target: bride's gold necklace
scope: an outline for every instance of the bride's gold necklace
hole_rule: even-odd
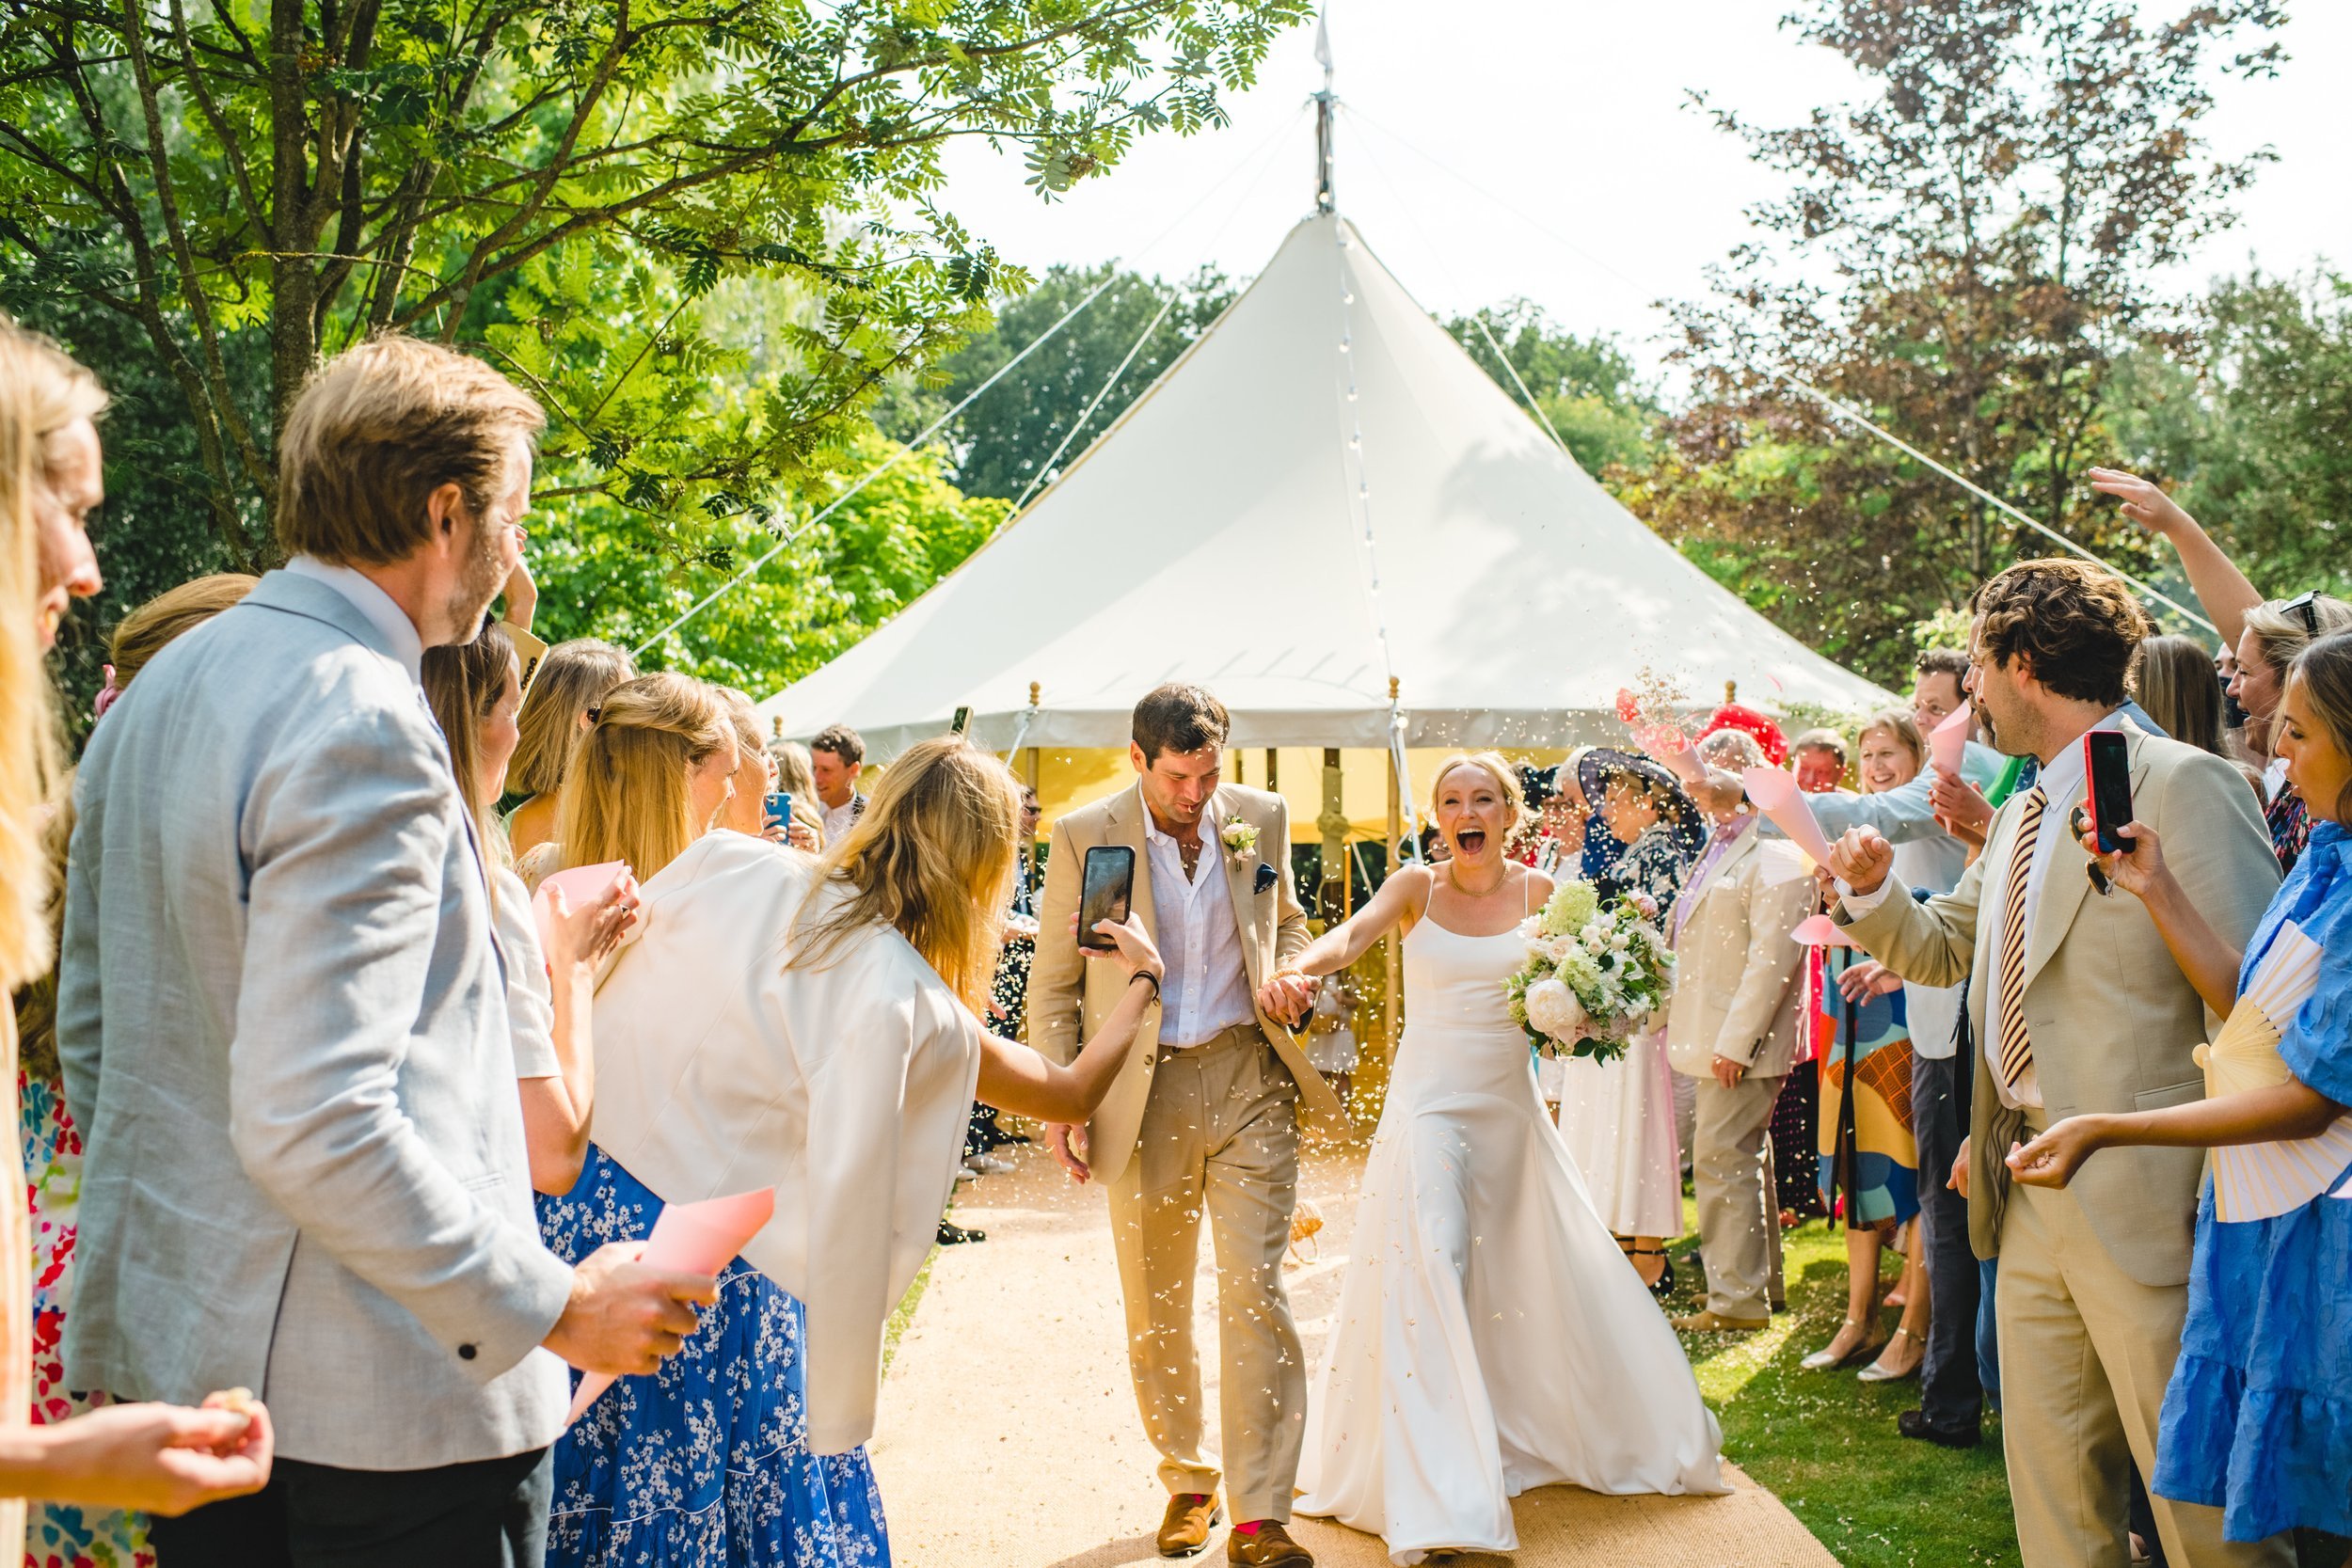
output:
[[[1507,879],[1509,867],[1507,862],[1501,869],[1494,883],[1485,889],[1474,891],[1468,888],[1460,880],[1457,867],[1459,863],[1448,862],[1449,879],[1457,891],[1471,898],[1482,898],[1497,893]]]

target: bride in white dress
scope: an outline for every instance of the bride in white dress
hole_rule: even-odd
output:
[[[1365,1171],[1336,1320],[1309,1403],[1297,1510],[1384,1536],[1393,1563],[1419,1563],[1430,1550],[1516,1550],[1510,1499],[1528,1488],[1561,1482],[1609,1493],[1722,1493],[1719,1424],[1704,1405],[1678,1341],[1599,1217],[1539,1099],[1526,1035],[1507,1016],[1503,987],[1526,954],[1516,927],[1550,894],[1551,880],[1502,857],[1503,836],[1518,814],[1517,780],[1492,752],[1448,759],[1432,787],[1432,815],[1454,853],[1443,865],[1401,867],[1356,916],[1311,943],[1295,965],[1306,975],[1336,973],[1404,920],[1405,1029]]]

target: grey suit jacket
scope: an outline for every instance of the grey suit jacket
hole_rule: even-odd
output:
[[[523,1452],[553,1441],[566,1400],[562,1365],[538,1346],[566,1304],[571,1271],[541,1244],[534,1223],[502,981],[483,875],[439,734],[419,690],[360,611],[329,585],[283,572],[154,658],[96,730],[77,781],[56,1027],[70,1105],[87,1141],[74,1294],[63,1348],[71,1387],[193,1403],[214,1388],[262,1389],[286,1456],[346,1468],[407,1470]]]
[[[2047,1117],[2153,1109],[2203,1098],[2205,1080],[2192,1054],[2215,1022],[2164,944],[2142,903],[2127,894],[2092,895],[2084,869],[2088,857],[2064,827],[2074,801],[2053,801],[2041,832],[2059,833],[2042,883],[2025,966],[2024,1005]],[[2023,1128],[2022,1114],[2000,1105],[1984,1051],[1989,978],[1998,960],[1998,883],[1988,896],[1984,879],[2006,876],[2026,798],[2021,793],[2003,804],[1991,824],[1988,847],[1951,893],[1916,903],[1896,878],[1884,901],[1860,916],[1835,913],[1866,950],[1908,980],[1934,987],[1967,981],[1976,1051],[1969,1198],[1971,1241],[1979,1257],[1994,1257],[2010,1183],[2003,1157]],[[2223,759],[2126,725],[2136,816],[2161,835],[2165,861],[2222,940],[2243,946],[2280,879],[2266,831],[2241,776]],[[2179,1286],[2187,1276],[2203,1151],[2149,1148],[2109,1149],[2085,1164],[2069,1187],[2103,1246],[2128,1275],[2145,1286]]]

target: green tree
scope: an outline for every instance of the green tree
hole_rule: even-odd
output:
[[[884,376],[926,362],[980,320],[979,304],[1006,279],[993,253],[936,205],[943,144],[968,135],[1024,149],[1034,186],[1048,198],[1111,166],[1140,132],[1221,124],[1220,90],[1248,83],[1273,34],[1305,15],[1306,0],[860,0],[820,8],[747,0],[490,0],[456,9],[418,0],[176,0],[109,9],[72,0],[15,0],[0,29],[0,243],[47,283],[135,324],[191,423],[213,526],[231,560],[267,559],[273,430],[316,358],[374,330],[412,330],[487,350],[542,389],[555,416],[542,467],[551,494],[602,497],[656,519],[673,536],[770,504],[852,431]],[[698,332],[692,304],[724,277],[787,278],[819,296],[791,341],[790,362],[752,398],[707,394],[724,353]],[[614,331],[576,331],[571,314],[606,276],[617,280]],[[267,369],[259,407],[246,395],[238,364],[257,341]]]
[[[945,451],[935,447],[909,452],[869,429],[842,453],[843,467],[796,499],[796,515],[781,523],[790,541],[766,569],[723,596],[680,630],[665,636],[641,661],[767,695],[835,657],[919,595],[992,535],[1009,512],[1003,500],[964,497],[947,481]],[[635,648],[776,544],[772,530],[741,514],[712,522],[694,559],[680,564],[648,518],[607,498],[597,496],[534,527],[530,556],[542,591],[538,633],[550,641],[593,635]],[[901,459],[819,522],[810,520],[868,471],[898,454]]]
[[[2198,354],[2192,360],[2146,352],[2122,361],[2109,390],[2107,419],[2129,465],[2174,484],[2177,499],[2210,529],[2262,588],[2285,596],[2312,587],[2352,590],[2352,451],[2344,438],[2352,427],[2352,280],[2323,269],[2305,278],[2256,275],[2219,282],[2204,303]]]
[[[1076,318],[960,415],[952,432],[961,454],[956,476],[966,493],[1015,499],[1054,477],[1044,467],[1059,448],[1057,470],[1074,461],[1230,305],[1236,291],[1213,268],[1174,284],[1104,266],[1089,268],[1053,267],[1028,292],[1004,303],[994,321],[942,363],[935,393],[900,404],[885,426],[903,436],[967,396],[1100,286],[1108,285]]]
[[[1612,336],[1584,339],[1549,322],[1540,308],[1523,298],[1445,322],[1447,330],[1514,402],[1527,407],[1529,392],[1571,455],[1595,478],[1609,478],[1613,469],[1639,470],[1647,467],[1652,454],[1648,430],[1662,413],[1654,389],[1643,381],[1634,363]],[[1494,351],[1500,345],[1509,371]]]
[[[2145,23],[2126,0],[1809,0],[1788,24],[1851,61],[1873,91],[1791,127],[1768,128],[1704,103],[1763,163],[1791,177],[1788,195],[1751,211],[1760,235],[1716,271],[1714,297],[1677,308],[1697,398],[1663,425],[1668,451],[1640,484],[1636,510],[1677,542],[1707,541],[1697,557],[1793,633],[1869,673],[1897,679],[1910,653],[1910,628],[2017,555],[2050,547],[1928,469],[1831,418],[1782,378],[1802,379],[1841,399],[2032,516],[2130,564],[2147,564],[2146,542],[2084,489],[2080,470],[2115,455],[2103,417],[2107,372],[2120,354],[2182,341],[2180,314],[2151,278],[2232,218],[2231,198],[2253,178],[2255,162],[2213,159],[2201,135],[2216,72],[2271,73],[2281,52],[2261,36],[2282,19],[2271,0],[2217,0]]]

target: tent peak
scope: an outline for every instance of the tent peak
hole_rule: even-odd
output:
[[[1321,215],[1335,212],[1333,122],[1337,102],[1333,87],[1333,62],[1327,32],[1327,10],[1319,16],[1314,55],[1324,72],[1323,88],[1311,97],[1316,106],[1317,181],[1314,211]]]

